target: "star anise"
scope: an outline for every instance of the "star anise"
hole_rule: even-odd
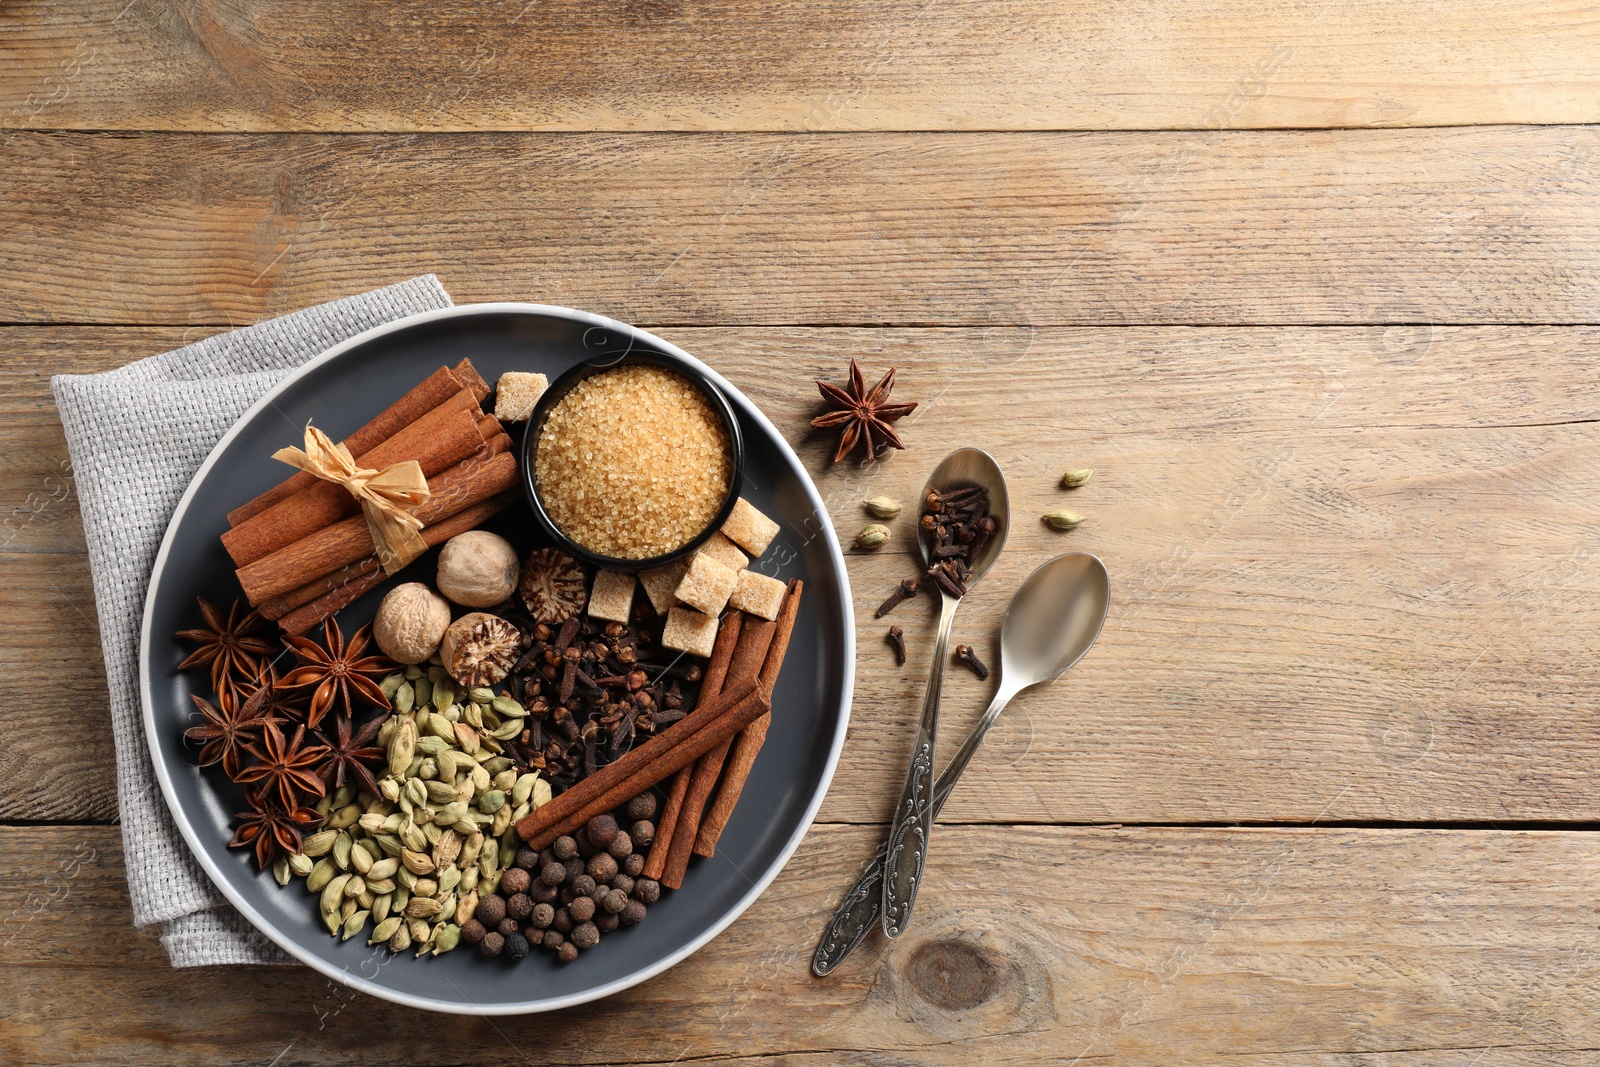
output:
[[[240,618],[242,602],[236,599],[225,617],[204,598],[196,598],[207,627],[180,631],[174,636],[180,640],[197,643],[198,647],[179,664],[179,671],[209,665],[212,688],[219,694],[231,687],[236,679],[249,679],[257,673],[260,659],[274,654],[278,648],[270,641],[258,636],[265,624],[257,612],[250,611]]]
[[[893,387],[896,371],[892,367],[869,392],[866,388],[864,378],[856,360],[851,358],[849,392],[822,380],[817,381],[819,392],[835,409],[813,419],[811,425],[818,428],[842,428],[840,441],[832,460],[838,462],[849,454],[858,441],[862,443],[869,459],[874,456],[880,443],[903,451],[905,445],[889,423],[910,413],[918,406],[916,402],[890,404],[887,399]]]
[[[379,796],[379,788],[369,766],[385,759],[386,749],[372,745],[384,720],[384,716],[375,716],[357,731],[353,732],[350,716],[335,714],[335,734],[331,739],[318,731],[315,735],[327,751],[319,771],[320,776],[329,792],[343,787],[348,779],[374,797]]]
[[[321,823],[322,817],[311,809],[297,806],[281,807],[270,793],[264,789],[247,791],[246,798],[251,810],[235,815],[239,821],[228,847],[253,847],[259,868],[265,871],[279,854],[300,854],[303,844],[303,832]]]
[[[354,707],[352,693],[386,711],[391,706],[376,680],[392,670],[396,664],[382,655],[362,656],[371,638],[370,626],[363,627],[346,643],[335,618],[325,620],[322,645],[308,638],[291,636],[284,639],[302,663],[283,678],[279,685],[286,690],[313,689],[305,720],[308,726],[315,728],[337,701],[342,698],[345,714],[353,715]]]
[[[240,682],[237,687],[240,694],[248,697],[265,688],[266,692],[262,699],[262,716],[283,725],[295,722],[303,722],[307,714],[306,708],[297,697],[301,695],[285,689],[275,666],[270,663],[263,663],[254,678],[248,682]]]
[[[203,717],[203,722],[184,731],[186,739],[202,744],[197,763],[201,766],[209,766],[220,761],[224,771],[231,779],[237,779],[244,764],[244,756],[261,738],[266,726],[277,721],[265,710],[265,698],[259,689],[241,704],[239,694],[231,688],[219,691],[215,705],[192,693],[191,698]]]
[[[318,798],[326,794],[326,787],[315,769],[326,757],[328,751],[321,745],[308,746],[304,743],[306,728],[300,725],[288,741],[276,723],[269,723],[264,728],[260,742],[247,745],[246,750],[260,762],[244,767],[233,779],[242,784],[261,782],[262,788],[274,794],[284,809],[294,810],[303,796]]]

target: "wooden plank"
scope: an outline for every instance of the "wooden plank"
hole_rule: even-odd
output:
[[[1600,877],[1600,848],[1592,834],[1470,831],[947,828],[937,837],[916,924],[896,943],[874,937],[829,980],[814,980],[807,969],[816,934],[881,831],[870,827],[816,827],[769,892],[711,945],[665,974],[594,1007],[529,1018],[444,1018],[358,996],[302,967],[169,969],[154,934],[131,930],[114,829],[58,827],[0,830],[0,913],[8,916],[0,953],[8,1048],[19,1062],[316,1063],[556,1063],[781,1062],[1061,1064],[1077,1058],[1143,1064],[1235,1061],[1276,1065],[1399,1064],[1600,1063],[1593,886]]]
[[[460,302],[524,297],[585,308],[630,321],[690,325],[891,323],[983,326],[1164,323],[1600,322],[1600,297],[1587,251],[1600,245],[1600,214],[1593,209],[1597,133],[1591,129],[1484,127],[1414,135],[1404,131],[1030,134],[692,135],[227,136],[22,133],[11,139],[0,194],[10,211],[0,242],[0,322],[240,324],[425,271],[436,271]]]
[[[932,463],[950,446],[972,443],[991,449],[1009,475],[1017,521],[1001,563],[961,610],[956,633],[985,652],[1011,589],[1043,558],[1072,548],[1099,552],[1114,575],[1113,613],[1100,647],[1062,683],[1019,698],[977,759],[972,786],[957,792],[946,818],[960,822],[1220,822],[1274,820],[1599,820],[1600,735],[1588,710],[1600,702],[1600,682],[1583,666],[1600,601],[1595,484],[1600,391],[1589,368],[1600,330],[1574,327],[936,330],[668,329],[662,332],[723,370],[797,443],[846,541],[866,521],[858,502],[878,493],[912,501]],[[0,612],[26,637],[8,646],[1,715],[45,718],[9,742],[30,769],[27,789],[0,790],[0,818],[106,818],[114,809],[112,762],[80,534],[67,501],[54,522],[22,527],[16,551],[0,555]],[[910,568],[907,515],[890,550],[850,556],[859,637],[858,690],[849,743],[822,818],[856,822],[883,819],[901,776],[932,635],[926,602],[900,608],[913,659],[903,672],[893,667],[872,609]],[[869,373],[899,366],[897,394],[925,406],[902,425],[910,449],[868,468],[826,465],[830,442],[805,427],[816,406],[813,377],[839,377],[845,353],[860,355]],[[179,342],[181,330],[20,327],[0,331],[0,353],[50,353],[58,369],[99,370]],[[0,456],[39,454],[38,470],[65,457],[44,399],[44,360],[2,384]],[[947,681],[945,737],[958,738],[986,701],[989,688],[958,669]],[[41,484],[0,462],[0,500],[13,509]],[[1041,512],[1065,504],[1089,516],[1078,531],[1059,536],[1037,523]],[[1055,482],[1069,465],[1097,467],[1090,485],[1068,495]],[[45,767],[79,766],[83,777],[55,786]]]
[[[7,5],[0,24],[0,127],[221,130],[827,130],[1284,127],[1588,122],[1600,106],[1596,26],[1586,6],[1503,0],[1490,16],[1472,0],[1441,0],[1416,9],[1369,0],[1311,1],[1264,6],[1237,0],[1169,0],[1131,11],[1119,5],[1013,0],[975,5],[926,4],[917,0],[747,0],[741,3],[592,5],[576,0],[474,4],[458,0],[431,5],[425,17],[397,17],[386,5],[350,4],[334,20],[310,0],[189,10],[111,0],[69,6],[32,0]]]

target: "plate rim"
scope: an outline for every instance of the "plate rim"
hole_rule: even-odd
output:
[[[677,951],[597,988],[515,1004],[480,1006],[442,1001],[389,988],[349,967],[338,967],[300,948],[295,939],[282,934],[233,888],[225,874],[208,854],[196,828],[180,810],[169,770],[157,743],[150,655],[156,595],[179,523],[186,514],[201,482],[242,428],[270,406],[280,394],[316,368],[363,344],[410,327],[447,319],[509,314],[551,317],[612,330],[661,347],[699,368],[737,403],[742,403],[802,474],[804,492],[820,520],[826,548],[835,562],[842,604],[853,604],[846,562],[826,506],[810,474],[789,442],[759,407],[711,367],[678,346],[646,330],[608,317],[558,305],[511,301],[460,304],[416,313],[375,326],[336,344],[288,373],[236,419],[196,470],[174,508],[151,568],[140,627],[139,688],[147,752],[167,807],[194,860],[231,905],[257,930],[301,963],[346,986],[393,1003],[454,1015],[506,1016],[544,1013],[592,1002],[632,988],[669,969],[704,947],[747,911],[787,865],[810,830],[832,783],[848,730],[855,677],[855,622],[851,610],[840,613],[845,667],[837,723],[821,777],[802,818],[774,862],[725,915]]]

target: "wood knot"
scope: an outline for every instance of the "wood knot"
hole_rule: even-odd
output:
[[[983,951],[968,942],[956,939],[944,939],[926,942],[915,949],[906,968],[906,975],[919,996],[934,1007],[950,1011],[970,1010],[992,999],[1001,991],[1005,974]]]

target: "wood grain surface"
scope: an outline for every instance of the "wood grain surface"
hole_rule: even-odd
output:
[[[26,1063],[646,1064],[691,1063],[992,1064],[1098,1062],[1159,1065],[1228,1062],[1306,1065],[1595,1064],[1600,1035],[1599,938],[1593,916],[1600,851],[1592,834],[1405,830],[948,828],[938,834],[916,925],[895,943],[875,937],[826,982],[808,970],[814,940],[843,887],[878,842],[874,828],[816,827],[779,879],[740,920],[702,951],[664,974],[593,1007],[527,1018],[445,1018],[376,1001],[301,967],[170,969],[154,933],[128,929],[120,844],[113,828],[0,829],[0,995],[13,1006],[0,1028]],[[556,966],[541,955],[522,968]]]
[[[1592,327],[1389,327],[1349,328],[664,329],[665,336],[708,360],[755,401],[799,448],[846,543],[867,520],[860,501],[880,493],[910,502],[938,457],[959,444],[990,448],[1008,474],[1016,520],[1001,561],[960,610],[955,633],[995,661],[990,639],[1012,589],[1044,558],[1074,548],[1100,553],[1113,573],[1113,609],[1104,641],[1059,684],[1017,699],[944,814],[947,822],[1600,821],[1592,780],[1600,773],[1599,682],[1585,667],[1599,605],[1599,386],[1590,370],[1600,331]],[[51,493],[67,460],[44,380],[46,369],[101,370],[197,337],[179,328],[16,327],[0,330],[0,361],[19,369],[0,380],[0,506],[17,518],[0,562],[0,612],[21,625],[0,651],[14,686],[0,688],[5,717],[29,724],[8,746],[27,789],[0,791],[0,817],[103,819],[114,811],[112,756],[76,501]],[[906,630],[912,661],[896,670],[872,608],[912,569],[908,519],[886,551],[850,555],[859,640],[858,701],[825,821],[884,819],[903,766],[934,628],[930,601],[912,601],[893,616]],[[924,405],[900,425],[910,450],[868,466],[827,464],[831,441],[805,425],[818,406],[813,378],[839,376],[847,352],[873,373],[898,366],[897,395]],[[946,752],[986,703],[990,688],[959,668],[946,681]],[[1062,505],[1089,517],[1065,536],[1043,527],[1039,515]],[[1070,494],[1056,485],[1063,468],[1088,465],[1098,473]],[[47,688],[79,712],[50,730],[58,704],[35,699]],[[810,528],[784,530],[777,551],[816,534]]]
[[[1600,320],[1600,291],[1590,250],[1600,245],[1594,202],[1600,135],[1587,128],[1494,127],[1412,131],[777,135],[495,135],[383,136],[19,133],[8,143],[0,186],[8,223],[0,232],[0,321],[239,325],[430,270],[446,278],[458,302],[523,298],[584,308],[628,321],[700,325],[779,324],[1022,325],[1268,323],[1582,323]]]
[[[1027,0],[958,4],[905,0],[587,3],[583,0],[343,4],[336,19],[314,2],[161,4],[108,0],[69,5],[27,0],[0,8],[0,127],[193,130],[749,130],[1098,129],[1401,126],[1592,121],[1600,101],[1599,30],[1588,6],[1525,0],[1435,0],[1415,7],[1374,0],[1299,0],[1273,5],[1234,0],[1161,0],[1136,6]]]

